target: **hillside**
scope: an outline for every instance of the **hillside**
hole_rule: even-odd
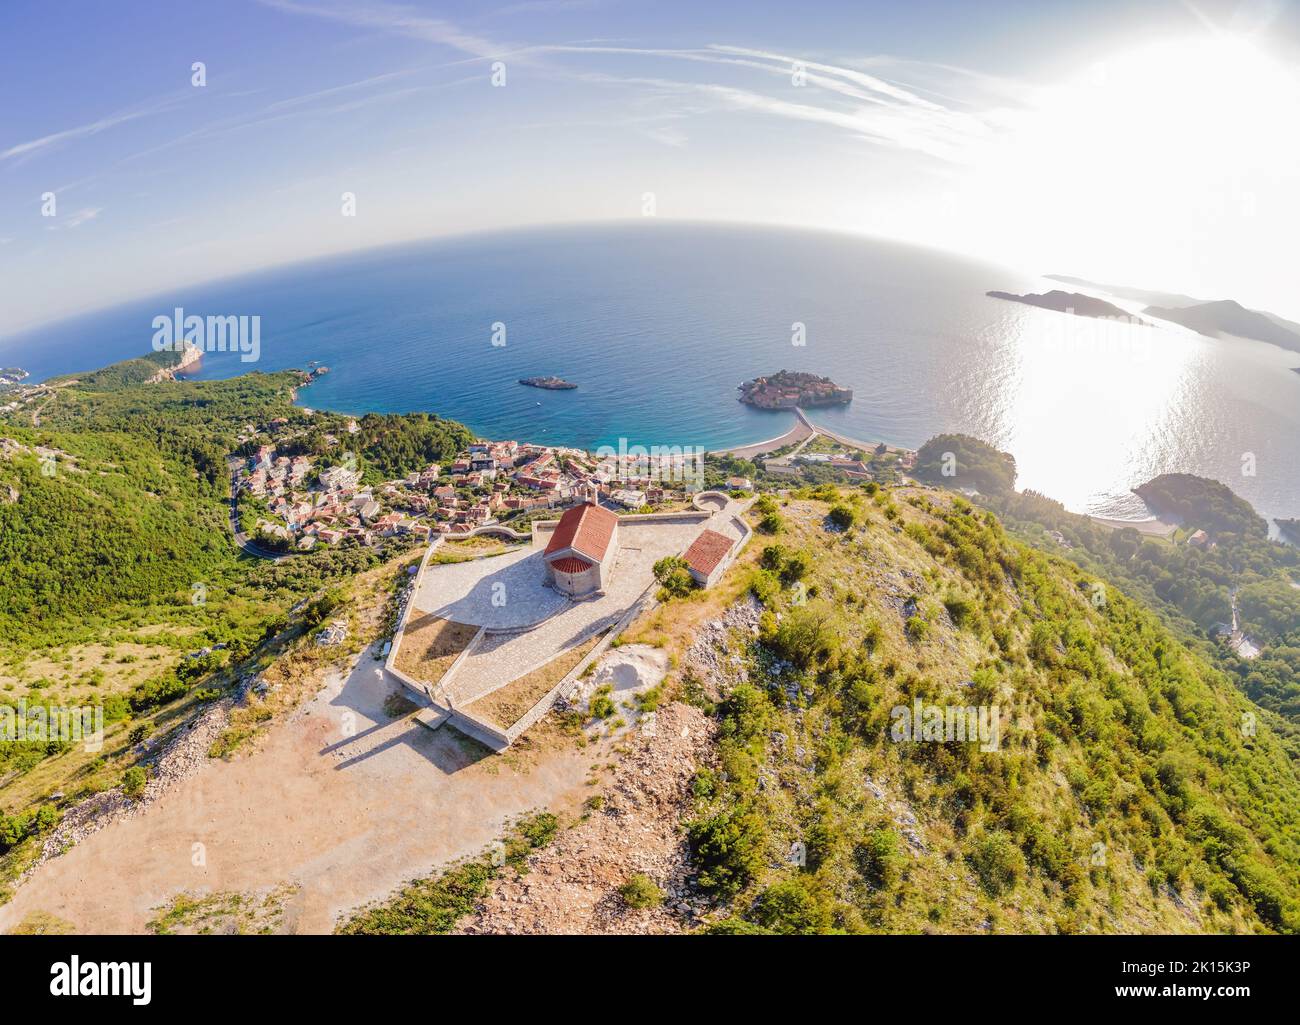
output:
[[[1139,318],[1134,318],[1125,310],[1107,301],[1081,293],[1073,293],[1055,289],[1045,293],[1018,294],[995,290],[985,292],[989,297],[1016,302],[1058,312],[1070,313],[1077,316],[1100,318],[1131,319],[1141,324]]]
[[[1268,342],[1293,351],[1300,351],[1300,333],[1285,326],[1266,314],[1247,309],[1234,300],[1221,300],[1182,307],[1147,306],[1143,311],[1147,315],[1179,324],[1209,337],[1218,337],[1225,334]]]
[[[981,440],[962,434],[942,434],[928,440],[919,448],[913,474],[918,479],[953,489],[966,489],[988,494],[1004,494],[1013,490],[1017,474],[1015,459],[1010,454],[1001,452]]]
[[[292,405],[292,390],[305,379],[302,373],[251,374],[226,381],[150,381],[173,357],[160,354],[61,379],[0,420],[0,686],[0,710],[7,712],[22,703],[102,708],[108,733],[104,750],[98,754],[69,743],[34,744],[0,739],[0,889],[66,808],[83,796],[116,786],[144,752],[140,739],[179,730],[204,703],[230,693],[239,678],[259,668],[267,654],[329,611],[328,589],[356,578],[410,547],[407,539],[391,539],[373,548],[351,542],[276,563],[250,557],[237,548],[230,533],[228,456],[256,439],[300,437],[306,445],[330,433],[346,437],[349,417],[308,413]],[[356,436],[358,466],[371,478],[408,472],[456,451],[471,435],[465,427],[433,416],[367,416]]]
[[[1267,522],[1245,501],[1220,482],[1184,473],[1169,473],[1160,475],[1133,490],[1157,513],[1172,515],[1192,528],[1202,528],[1210,532],[1259,537],[1267,536]]]
[[[902,489],[874,496],[795,498],[779,509],[782,532],[752,545],[749,582],[766,604],[758,639],[732,635],[728,657],[700,658],[690,600],[664,607],[646,632],[665,640],[682,667],[675,680],[678,696],[716,706],[720,736],[716,768],[697,776],[695,813],[686,827],[698,883],[727,906],[711,928],[724,931],[1231,931],[1300,928],[1294,896],[1300,883],[1300,781],[1278,738],[1262,725],[1253,736],[1241,728],[1252,707],[1227,678],[1177,642],[1149,611],[1074,566],[1010,539],[995,518],[948,494]],[[893,740],[900,710],[925,706],[997,708],[1003,725],[996,751],[972,743]],[[827,515],[834,504],[853,511],[850,528],[837,529]]]
[[[1013,539],[994,516],[951,494],[922,488],[841,490],[825,487],[758,501],[750,517],[768,523],[718,589],[668,601],[632,626],[624,640],[666,648],[673,671],[654,694],[660,713],[625,738],[623,756],[576,824],[496,871],[471,862],[420,882],[345,924],[344,931],[468,932],[949,933],[1242,933],[1300,930],[1300,777],[1282,742],[1230,679],[1181,642],[1148,610],[1095,576]],[[942,732],[960,713],[971,734]]]

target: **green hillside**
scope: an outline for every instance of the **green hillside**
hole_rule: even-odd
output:
[[[793,498],[777,510],[778,534],[754,540],[751,584],[766,604],[758,639],[736,641],[745,672],[721,687],[686,660],[677,691],[698,701],[717,700],[719,766],[698,775],[696,815],[687,830],[700,883],[726,903],[717,931],[912,931],[1087,932],[1296,931],[1300,926],[1300,778],[1282,743],[1228,678],[1178,641],[1149,610],[1072,564],[1010,538],[995,517],[946,492],[904,489],[836,497],[831,490]],[[893,739],[898,712],[922,706],[999,710],[1001,729],[997,751],[971,742]],[[683,657],[692,632],[672,625],[692,603],[669,605],[656,629],[673,636]]]

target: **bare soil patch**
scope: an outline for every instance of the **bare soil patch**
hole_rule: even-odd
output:
[[[395,664],[398,669],[414,679],[435,685],[477,633],[478,627],[459,623],[429,614],[416,612],[408,621]]]

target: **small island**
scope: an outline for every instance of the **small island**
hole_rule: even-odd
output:
[[[791,372],[784,369],[773,375],[761,377],[741,383],[739,401],[762,409],[789,409],[799,406],[810,407],[841,404],[846,404],[852,400],[853,394],[852,389],[839,386],[828,378],[801,372]]]
[[[15,385],[27,378],[30,374],[21,368],[15,367],[0,367],[0,387]]]
[[[579,386],[575,383],[569,382],[557,376],[552,375],[519,379],[519,383],[527,386],[549,390],[572,390]]]
[[[1274,518],[1274,522],[1283,536],[1293,543],[1300,544],[1300,519],[1294,518],[1289,519],[1279,518]]]
[[[1001,291],[989,291],[985,294],[990,297],[1017,302],[1059,312],[1071,313],[1075,315],[1094,318],[1121,318],[1145,326],[1146,322],[1111,303],[1086,294],[1066,292],[1062,290],[1052,290],[1045,293],[1033,293],[1022,295]]]

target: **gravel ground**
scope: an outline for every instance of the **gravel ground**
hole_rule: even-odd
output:
[[[695,707],[674,703],[662,708],[627,737],[631,750],[616,762],[610,781],[603,791],[604,805],[527,860],[527,872],[500,882],[477,912],[460,930],[465,933],[520,934],[625,934],[678,933],[690,929],[711,906],[707,899],[691,892],[688,883],[687,846],[679,825],[691,806],[691,781],[698,766],[712,759],[714,723]],[[663,891],[666,899],[658,908],[631,910],[623,901],[617,890],[634,872],[648,875]]]

